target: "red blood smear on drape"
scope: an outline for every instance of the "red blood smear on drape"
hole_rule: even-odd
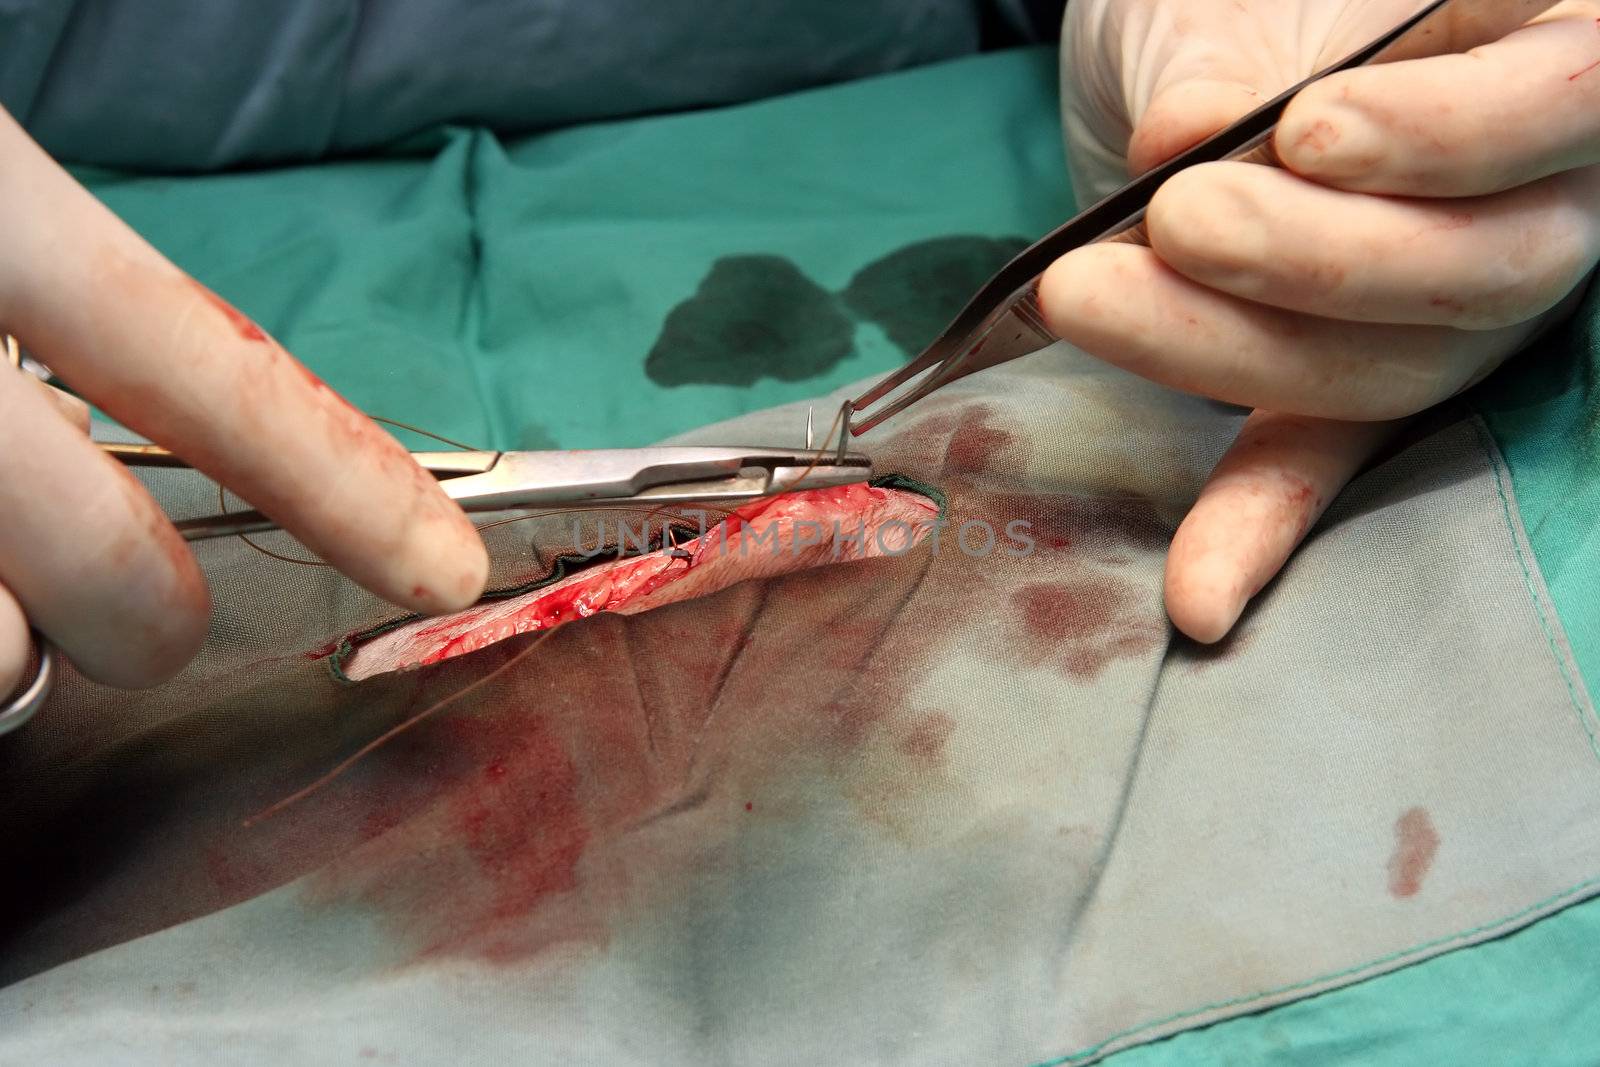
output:
[[[1420,807],[1413,807],[1399,816],[1394,827],[1394,848],[1388,864],[1388,885],[1390,894],[1397,899],[1405,899],[1415,896],[1422,888],[1424,880],[1431,869],[1440,844],[1440,839],[1427,811]]]

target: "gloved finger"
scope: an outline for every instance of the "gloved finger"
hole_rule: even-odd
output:
[[[1301,92],[1289,106],[1277,128],[1274,143],[1283,164],[1304,177],[1354,191],[1407,196],[1462,197],[1498,192],[1559,172],[1600,162],[1600,0],[1567,0],[1504,39],[1467,53],[1378,65],[1332,75]]]
[[[0,704],[8,703],[9,699],[27,679],[25,675],[30,661],[31,639],[27,622],[20,605],[4,586],[0,584]]]
[[[0,270],[0,320],[81,394],[125,424],[175,452],[246,499],[356,581],[395,603],[426,611],[461,608],[480,595],[487,572],[487,552],[470,521],[395,440],[335,394],[244,316],[173,266],[58,168],[7,116],[0,115],[0,205],[10,258]]]
[[[72,425],[85,434],[89,433],[91,422],[90,407],[80,399],[31,375],[26,375],[27,380],[35,382],[59,413]]]
[[[0,581],[23,607],[27,617],[89,677],[111,685],[131,687],[153,684],[171,676],[195,654],[204,638],[209,611],[208,591],[195,559],[153,499],[131,475],[63,417],[43,391],[12,372],[0,375],[0,513]]]
[[[1600,167],[1567,172],[1499,194],[1464,200],[1379,197],[1329,188],[1274,168],[1238,163],[1217,163],[1188,170],[1166,182],[1151,203],[1147,224],[1151,245],[1164,262],[1194,281],[1246,299],[1323,317],[1381,323],[1438,324],[1470,329],[1491,329],[1514,325],[1544,313],[1565,297],[1600,259]]]
[[[1176,533],[1168,554],[1165,577],[1165,600],[1170,619],[1181,632],[1201,643],[1217,642],[1232,629],[1249,601],[1277,574],[1325,509],[1366,461],[1397,431],[1401,423],[1355,423],[1308,419],[1257,410],[1247,420],[1236,441],[1220,461]]]
[[[1090,245],[1061,258],[1041,278],[1038,303],[1054,334],[1101,359],[1168,387],[1244,406],[1322,418],[1383,421],[1413,414],[1459,391],[1516,350],[1539,329],[1539,320],[1500,330],[1462,331],[1436,326],[1374,324],[1320,318],[1247,301],[1194,282],[1171,269],[1150,249],[1127,244]]]

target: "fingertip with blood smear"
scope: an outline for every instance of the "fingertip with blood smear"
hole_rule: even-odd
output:
[[[393,437],[343,398],[245,316],[197,282],[190,283],[209,306],[213,327],[219,315],[231,329],[230,343],[244,342],[242,356],[256,367],[250,373],[260,390],[255,407],[240,413],[263,427],[255,454],[240,456],[235,447],[219,458],[243,468],[220,478],[353,580],[391,602],[425,613],[458,610],[478,600],[487,582],[488,552],[471,520]]]
[[[1258,175],[1267,169],[1238,162],[1217,162],[1191,167],[1165,182],[1152,199],[1147,212],[1147,231],[1150,247],[1162,262],[1195,281],[1250,299],[1257,298],[1262,266],[1275,263],[1283,254],[1271,223],[1272,203],[1261,195]]]
[[[1242,350],[1252,340],[1242,335],[1237,321],[1242,303],[1189,280],[1164,263],[1151,248],[1119,243],[1097,243],[1078,248],[1057,260],[1044,272],[1039,283],[1039,308],[1053,335],[1099,359],[1173,389],[1204,394],[1230,402],[1253,404],[1255,398],[1224,394],[1255,377]]]
[[[1139,292],[1135,287],[1147,281],[1154,267],[1151,250],[1131,245],[1095,243],[1076,249],[1057,259],[1041,275],[1038,284],[1037,304],[1046,324],[1055,336],[1097,355],[1096,342],[1108,329],[1120,337],[1126,313],[1120,302],[1120,295]]]
[[[1197,642],[1213,643],[1228,635],[1249,602],[1281,568],[1327,502],[1307,481],[1283,470],[1264,467],[1215,475],[1178,529],[1168,555],[1164,592],[1168,612],[1176,627]]]
[[[429,484],[419,493],[412,519],[406,526],[404,550],[393,573],[387,577],[400,602],[423,614],[457,611],[479,600],[487,584],[489,565],[487,549],[477,529],[461,509],[438,492],[431,476],[423,475]],[[435,499],[436,495],[445,502],[442,507]]]
[[[1398,429],[1397,423],[1351,423],[1287,416],[1258,411],[1251,415],[1234,444],[1218,465],[1174,537],[1167,559],[1164,588],[1167,613],[1177,628],[1192,639],[1207,644],[1222,640],[1233,628],[1251,600],[1275,577],[1335,496],[1361,467]]]
[[[1374,171],[1387,165],[1392,146],[1371,121],[1365,110],[1353,98],[1350,76],[1365,72],[1349,72],[1330,76],[1301,91],[1288,105],[1273,134],[1273,150],[1286,169],[1303,177],[1343,187],[1370,185]]]
[[[1375,65],[1334,74],[1307,87],[1289,104],[1275,132],[1274,146],[1283,165],[1301,176],[1351,191],[1395,196],[1464,197],[1492,194],[1600,160],[1600,78],[1600,2],[1568,0],[1521,29],[1470,52]]]
[[[488,577],[488,551],[470,519],[392,437],[350,408],[351,413],[364,424],[358,436],[369,439],[365,448],[344,450],[341,462],[321,473],[325,481],[305,488],[281,505],[282,512],[301,511],[299,518],[283,523],[312,550],[361,585],[392,602],[426,614],[459,610],[480,598]],[[324,500],[330,506],[320,514],[306,515],[301,500]],[[258,503],[262,510],[273,516],[274,508]]]
[[[240,416],[261,427],[253,452],[241,453],[236,441],[225,441],[223,450],[210,452],[224,474],[209,471],[290,531],[317,554],[364,587],[394,603],[424,613],[458,610],[478,600],[487,582],[488,552],[471,521],[398,441],[344,399],[245,316],[197,282],[190,283],[206,302],[213,329],[220,318],[231,328],[230,344],[240,347],[258,391]]]
[[[127,425],[172,450],[273,519],[315,553],[366,589],[400,606],[427,613],[463,608],[479,598],[488,576],[487,552],[471,521],[395,439],[341,397],[250,320],[204,286],[161,263],[141,263],[138,254],[118,267],[123,292],[141,294],[145,308],[163,308],[168,321],[185,324],[176,335],[149,318],[124,326],[125,358],[82,381],[107,411]],[[58,342],[63,369],[71,370],[98,339],[75,335]],[[97,323],[63,317],[57,321],[77,332]],[[178,380],[162,363],[180,359],[187,372]]]

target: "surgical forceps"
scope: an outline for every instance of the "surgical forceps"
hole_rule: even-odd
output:
[[[1096,242],[1146,243],[1143,227],[1147,210],[1158,189],[1173,175],[1199,164],[1227,160],[1278,164],[1270,141],[1289,102],[1303,89],[1329,75],[1368,64],[1466,50],[1498,39],[1552,4],[1518,0],[1434,0],[1416,14],[1345,59],[1311,76],[1225,129],[1123,187],[1022,251],[982,287],[950,325],[915,359],[849,404],[848,433],[859,436],[945,385],[976,372],[1029,355],[1057,341],[1045,323],[1038,301],[1038,280],[1052,262],[1071,251]]]

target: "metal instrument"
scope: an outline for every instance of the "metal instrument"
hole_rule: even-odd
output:
[[[809,489],[858,483],[872,478],[872,462],[863,454],[843,451],[826,454],[805,450],[752,446],[665,446],[628,449],[529,452],[507,451],[413,452],[413,459],[439,479],[446,494],[468,512],[532,511],[561,508],[744,502],[802,485]],[[178,531],[190,541],[271,531],[280,527],[259,511],[243,510],[175,521]],[[186,461],[155,445],[105,443],[100,447],[129,466],[188,467]]]

